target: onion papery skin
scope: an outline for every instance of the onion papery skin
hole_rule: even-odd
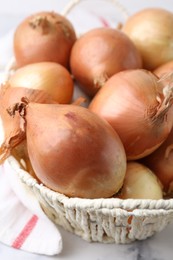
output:
[[[19,162],[21,167],[29,173],[29,174],[35,178],[37,178],[34,172],[28,155],[26,139],[25,139],[11,151],[11,155]]]
[[[159,8],[148,8],[140,11],[129,17],[125,23],[122,29],[123,32],[127,34],[134,43],[141,54],[143,61],[143,66],[145,69],[152,70],[156,69],[159,66],[173,59],[173,43],[172,45],[173,37],[173,13],[163,9]]]
[[[143,159],[143,163],[149,167],[157,176],[163,185],[164,190],[166,194],[172,193],[171,194],[172,196],[173,192],[173,185],[172,187],[173,181],[173,129],[172,129],[169,135],[163,144],[155,151],[151,154],[145,158]]]
[[[76,34],[73,26],[69,20],[65,17],[57,13],[53,12],[47,12],[43,12],[35,13],[29,16],[20,23],[17,27],[14,34],[13,41],[14,56],[15,56],[17,67],[21,67],[25,65],[37,62],[48,61],[56,62],[68,68],[69,66],[69,58],[72,46],[76,40]]]
[[[0,92],[0,114],[2,122],[3,129],[4,135],[4,141],[1,145],[0,150],[0,163],[4,162],[4,161],[10,154],[13,148],[17,146],[21,142],[25,139],[26,135],[24,129],[22,129],[20,124],[21,118],[17,112],[14,116],[10,116],[10,115],[7,111],[7,109],[11,108],[16,103],[20,102],[22,97],[25,97],[32,101],[40,103],[54,103],[54,102],[50,96],[46,93],[44,91],[32,89],[16,87],[17,88],[13,88],[8,85],[5,85],[1,87]]]
[[[159,147],[167,137],[171,130],[173,122],[173,109],[171,103],[169,108],[164,107],[164,97],[162,93],[160,93],[160,82],[158,85],[158,78],[150,72],[145,70],[129,70],[127,71],[120,72],[110,78],[95,96],[92,100],[89,106],[90,110],[98,115],[108,121],[118,134],[124,146],[128,160],[133,160],[141,158],[148,155]]]
[[[52,105],[29,103],[26,109],[26,126],[27,144],[29,157],[35,173],[38,178],[44,185],[53,190],[64,194],[70,197],[93,198],[110,197],[117,192],[122,186],[126,168],[126,157],[123,145],[118,136],[109,124],[87,109],[83,107],[71,105]]]
[[[37,63],[26,65],[16,70],[14,74],[9,78],[9,83],[11,87],[22,87],[34,89],[38,89],[43,90],[49,94],[55,102],[62,104],[66,103],[70,103],[72,99],[74,87],[74,84],[71,76],[68,70],[60,64],[52,62],[39,62],[41,63]]]
[[[154,200],[163,199],[163,195],[162,186],[159,180],[154,173],[149,168],[142,164],[137,162],[128,162],[127,164],[127,168],[123,186],[119,195],[119,198],[124,199],[149,199]]]
[[[70,65],[71,71],[80,86],[89,96],[93,97],[98,90],[102,87],[109,77],[118,72],[123,70],[130,69],[142,68],[142,60],[140,55],[138,51],[131,40],[125,34],[118,30],[111,28],[96,28],[89,31],[84,34],[77,40],[73,46],[70,58]]]

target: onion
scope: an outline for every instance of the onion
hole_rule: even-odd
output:
[[[122,186],[126,168],[126,158],[123,146],[118,136],[109,124],[90,111],[86,108],[78,106],[69,105],[26,103],[19,104],[21,116],[26,120],[26,136],[28,152],[30,160],[36,175],[43,184],[55,191],[57,191],[71,197],[93,198],[106,197],[110,197],[119,190]]]
[[[173,37],[173,13],[163,9],[159,8],[148,8],[131,15],[128,19],[123,26],[122,31],[128,35],[134,43],[140,52],[142,56],[144,64],[144,68],[149,70],[153,70],[159,66],[173,59],[173,43],[172,45]]]
[[[128,162],[127,165],[127,169],[124,181],[123,187],[119,195],[119,198],[124,199],[150,199],[155,200],[162,199],[163,197],[162,186],[154,173],[147,167],[139,163],[135,162]]]
[[[172,60],[168,62],[167,62],[156,68],[153,72],[153,73],[159,77],[161,77],[165,76],[169,74],[173,74],[173,60]]]
[[[123,142],[128,160],[132,160],[141,158],[149,154],[162,144],[167,137],[171,130],[173,122],[173,110],[172,105],[173,99],[172,88],[167,86],[163,87],[163,91],[166,87],[165,96],[161,92],[161,82],[158,83],[158,78],[150,72],[145,70],[125,70],[127,71],[120,72],[110,78],[92,100],[89,106],[89,109],[108,121],[118,134]]]
[[[144,159],[144,163],[152,170],[153,170],[163,185],[163,186],[165,193],[173,193],[173,130],[172,128],[171,132],[164,143],[154,152],[149,156]]]
[[[0,163],[2,163],[9,155],[11,151],[19,142],[19,140],[21,141],[25,139],[25,134],[23,130],[20,126],[20,118],[18,114],[17,114],[13,117],[12,117],[7,113],[7,109],[15,103],[20,101],[23,96],[28,98],[31,102],[32,101],[40,103],[51,103],[53,102],[49,95],[44,92],[45,91],[30,89],[17,87],[12,89],[9,85],[5,85],[1,87],[0,92],[0,116],[1,116],[4,135],[4,141],[1,145],[0,150]]]
[[[110,28],[97,28],[91,30],[87,32],[77,40],[73,46],[70,59],[70,65],[72,73],[77,81],[79,82],[80,86],[88,95],[93,96],[104,84],[109,77],[118,72],[123,70],[130,69],[142,68],[142,62],[141,57],[139,53],[131,40],[123,33],[118,30]]]
[[[52,98],[55,102],[60,103],[70,103],[72,98],[74,86],[73,85],[73,81],[70,74],[66,68],[59,64],[51,62],[42,62],[38,63],[30,64],[18,69],[11,77],[9,80],[9,84],[13,87],[22,87],[34,89],[40,89],[46,91]]]
[[[68,68],[69,62],[69,58],[72,46],[76,40],[76,36],[75,31],[70,21],[66,18],[57,13],[53,12],[39,12],[31,15],[21,22],[16,29],[14,35],[14,54],[18,68],[27,64],[45,61],[49,61],[56,62]]]

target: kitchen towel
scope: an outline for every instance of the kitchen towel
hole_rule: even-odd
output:
[[[17,249],[39,254],[52,255],[56,255],[62,251],[62,238],[60,233],[57,228],[47,217],[42,210],[37,200],[32,193],[24,188],[17,177],[16,173],[10,167],[6,165],[5,170],[3,164],[0,168],[0,242]]]

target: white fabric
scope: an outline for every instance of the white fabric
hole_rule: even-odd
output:
[[[39,205],[37,200],[30,192],[23,188],[19,180],[17,180],[15,172],[9,168],[9,171],[3,171],[3,166],[1,166],[0,171],[0,241],[7,245],[20,249],[34,253],[44,254],[49,255],[54,255],[60,253],[62,249],[62,239],[60,234],[57,228],[44,214]],[[28,221],[32,222],[28,228]]]

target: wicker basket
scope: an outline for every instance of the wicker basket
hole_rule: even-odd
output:
[[[105,199],[91,199],[69,198],[62,194],[55,192],[40,184],[31,175],[21,168],[20,164],[13,157],[9,157],[4,165],[4,169],[8,172],[10,168],[16,175],[16,177],[20,179],[23,184],[25,189],[29,189],[36,197],[46,215],[56,224],[88,241],[92,242],[96,241],[106,243],[118,243],[122,244],[131,242],[137,240],[143,240],[164,229],[173,219],[173,199],[161,200],[137,200],[132,199],[124,200],[115,198]]]

